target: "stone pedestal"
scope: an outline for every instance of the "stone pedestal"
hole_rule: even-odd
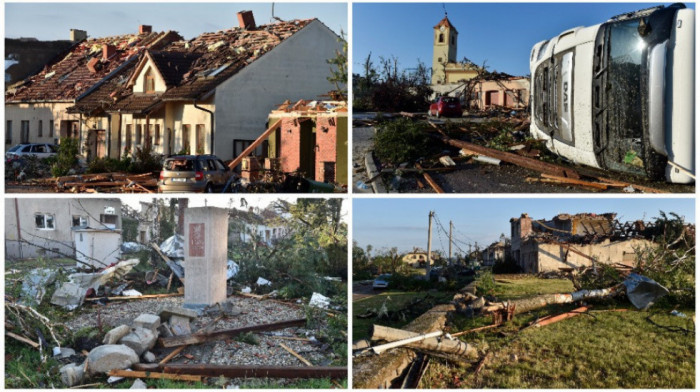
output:
[[[199,309],[224,301],[226,297],[228,222],[228,213],[226,209],[211,207],[198,207],[185,210],[184,246],[185,256],[185,283],[184,308]]]

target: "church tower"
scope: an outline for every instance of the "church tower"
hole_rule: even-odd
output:
[[[433,48],[432,75],[431,82],[433,85],[438,84],[444,84],[446,80],[445,71],[445,63],[456,63],[457,51],[457,37],[458,33],[456,29],[450,22],[445,13],[445,17],[434,27]]]

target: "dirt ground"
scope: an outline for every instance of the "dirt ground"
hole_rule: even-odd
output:
[[[328,366],[333,360],[333,353],[328,346],[320,343],[286,339],[283,337],[300,337],[314,340],[314,330],[298,327],[294,327],[276,331],[255,334],[259,341],[258,345],[250,344],[232,339],[210,342],[187,347],[181,354],[173,359],[170,363],[201,363],[227,365],[304,366],[301,362],[280,346],[280,342],[291,348],[317,366]],[[117,302],[111,302],[104,306],[96,305],[85,305],[72,321],[65,323],[73,332],[85,327],[98,327],[98,313],[105,332],[111,327],[130,323],[142,313],[158,314],[163,308],[182,306],[183,297],[171,297]],[[307,317],[302,307],[270,300],[260,300],[233,296],[227,299],[240,314],[228,317],[216,323],[212,330],[222,330],[302,318]],[[218,317],[218,313],[210,316],[204,315],[193,321],[191,325],[193,332],[205,326]],[[172,351],[172,348],[154,348],[153,352],[159,361]]]
[[[579,186],[560,185],[526,181],[527,177],[538,178],[540,173],[514,165],[503,163],[499,166],[481,163],[472,163],[458,162],[455,170],[450,172],[430,172],[431,177],[441,186],[446,193],[625,193],[621,187],[610,187],[603,192]],[[695,185],[682,185],[648,180],[644,178],[625,175],[564,162],[559,165],[577,170],[580,174],[610,178],[614,180],[641,185],[672,193],[695,193]],[[365,152],[372,151],[375,129],[371,127],[353,127],[353,167],[364,167]],[[435,193],[427,183],[422,190],[417,185],[417,175],[410,174],[403,176],[398,192],[405,193]],[[397,179],[388,174],[381,177],[390,192],[396,192]],[[483,121],[484,119],[460,118],[462,119],[430,120],[436,123],[447,121],[454,123],[464,123],[472,121]],[[363,171],[359,173],[354,173],[353,184],[368,180],[367,173]],[[372,118],[369,114],[358,114],[354,119]],[[372,192],[368,189],[359,192]],[[355,185],[352,191],[357,192]]]

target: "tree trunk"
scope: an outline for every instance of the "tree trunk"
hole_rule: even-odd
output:
[[[493,312],[506,309],[508,305],[515,306],[514,314],[525,313],[537,309],[545,307],[552,304],[565,304],[587,299],[608,297],[618,293],[621,286],[615,286],[610,288],[594,290],[581,290],[576,292],[563,294],[545,294],[533,297],[518,299],[511,301],[497,303],[488,305],[483,308],[483,312]]]
[[[429,338],[420,341],[407,344],[406,347],[416,348],[425,350],[436,351],[467,356],[476,356],[476,350],[473,346],[458,340],[453,340],[445,339],[439,340],[436,338]],[[373,324],[371,340],[385,340],[391,342],[416,337],[422,335],[417,333]]]

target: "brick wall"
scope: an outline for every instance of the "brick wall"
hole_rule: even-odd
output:
[[[300,156],[301,150],[300,146],[301,138],[301,127],[297,119],[289,117],[282,119],[280,133],[280,166],[282,171],[287,173],[296,171],[300,166]]]
[[[316,126],[316,144],[318,147],[316,154],[315,172],[315,180],[322,182],[326,180],[333,182],[336,180],[336,165],[333,165],[333,174],[329,173],[330,178],[326,178],[326,174],[324,170],[326,162],[337,162],[337,156],[336,152],[337,146],[337,136],[336,119],[333,117],[317,117]]]

